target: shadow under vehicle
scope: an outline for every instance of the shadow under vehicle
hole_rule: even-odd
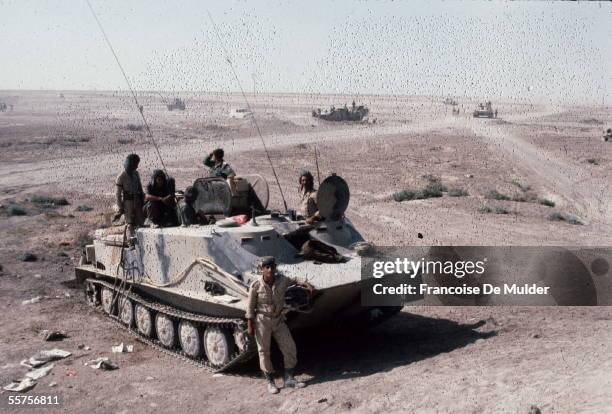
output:
[[[309,281],[318,291],[314,297],[297,305],[288,303],[285,309],[288,325],[293,330],[316,327],[334,320],[366,319],[371,323],[382,321],[399,312],[400,307],[361,306],[361,256],[372,248],[344,214],[350,198],[348,185],[340,176],[332,175],[322,182],[317,193],[317,204],[323,220],[313,225],[308,224],[292,210],[281,213],[267,210],[269,194],[267,182],[261,176],[253,175],[227,180],[220,178],[201,178],[194,182],[198,197],[193,206],[199,214],[218,217],[216,224],[158,228],[138,228],[134,239],[126,240],[125,230],[99,229],[96,233],[92,245],[86,246],[82,263],[75,269],[77,282],[83,284],[88,303],[101,310],[145,343],[214,371],[226,370],[255,355],[255,346],[246,333],[245,313],[249,286],[259,275],[258,264],[263,256],[275,256],[279,271],[287,276]],[[334,260],[326,260],[303,253],[306,242],[326,252],[332,251]],[[296,286],[291,291],[298,295],[301,288]],[[249,212],[251,219],[247,222],[244,214]]]

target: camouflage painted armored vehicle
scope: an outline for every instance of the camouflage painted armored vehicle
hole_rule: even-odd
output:
[[[169,111],[178,110],[185,110],[186,108],[185,102],[181,99],[180,98],[176,98],[171,102],[166,105]]]
[[[349,202],[349,187],[342,178],[332,175],[320,185],[317,198],[320,215],[327,218],[315,225],[308,225],[291,210],[281,213],[268,211],[268,185],[260,176],[246,176],[229,182],[221,178],[196,179],[197,199],[193,206],[200,215],[221,217],[214,224],[183,227],[139,228],[133,240],[126,240],[125,232],[113,232],[106,229],[97,231],[92,245],[86,247],[83,263],[76,268],[77,281],[83,283],[88,303],[99,308],[146,343],[184,358],[215,371],[224,370],[255,355],[254,345],[246,333],[245,311],[249,285],[258,277],[258,263],[263,256],[275,256],[279,265],[279,270],[287,276],[309,281],[318,291],[308,303],[288,303],[286,310],[289,329],[299,329],[359,317],[382,320],[398,312],[400,307],[363,307],[360,300],[361,274],[361,253],[371,247],[344,214]],[[335,251],[335,261],[314,260],[302,251],[305,241]],[[245,217],[222,218],[250,210],[255,217],[246,222]]]
[[[346,105],[342,108],[336,108],[333,106],[327,111],[323,111],[319,108],[312,111],[312,117],[319,118],[328,121],[362,121],[369,115],[369,109],[363,105],[357,106],[354,101],[349,109]]]

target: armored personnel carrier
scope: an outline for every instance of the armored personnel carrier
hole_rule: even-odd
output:
[[[354,101],[349,109],[346,105],[342,108],[336,108],[333,106],[327,111],[323,111],[319,108],[312,111],[312,117],[319,118],[328,121],[362,121],[369,115],[369,109],[363,105],[357,106]]]
[[[604,142],[607,142],[612,140],[612,128],[608,128],[604,133],[603,138]]]
[[[490,101],[485,104],[480,103],[478,107],[473,113],[473,117],[476,118],[496,118],[497,116],[497,110],[493,110],[491,102]]]
[[[198,199],[192,204],[199,215],[219,217],[215,224],[164,228],[139,228],[133,240],[126,240],[125,231],[97,230],[92,245],[87,245],[82,262],[76,269],[76,280],[83,284],[88,303],[101,310],[144,342],[214,371],[225,370],[255,355],[254,344],[246,333],[245,313],[249,286],[259,276],[258,263],[263,256],[273,255],[279,264],[278,269],[285,275],[310,282],[317,290],[316,296],[306,302],[288,303],[285,311],[290,329],[294,330],[347,319],[364,317],[372,321],[382,320],[398,312],[400,307],[363,307],[360,300],[361,278],[361,254],[371,247],[344,214],[349,202],[349,187],[341,177],[332,174],[319,187],[317,198],[319,211],[324,220],[310,226],[292,210],[282,213],[268,211],[268,185],[261,176],[247,176],[228,181],[221,178],[204,178],[194,181]],[[315,259],[304,253],[303,246],[307,241],[334,253],[334,260]],[[244,216],[227,217],[250,210],[252,218],[247,222]]]
[[[177,110],[181,110],[181,111],[186,109],[185,103],[182,99],[178,98],[176,98],[171,102],[166,105],[169,111]]]

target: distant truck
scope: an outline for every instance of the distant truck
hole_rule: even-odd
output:
[[[242,119],[247,118],[253,116],[253,113],[249,110],[245,108],[234,108],[229,112],[229,117],[235,119]]]
[[[485,104],[480,103],[477,108],[473,113],[473,117],[476,118],[497,118],[497,109],[493,110],[491,102],[490,101]]]
[[[369,109],[362,105],[356,106],[354,100],[350,108],[345,105],[341,108],[336,108],[333,106],[327,111],[323,111],[319,108],[312,111],[312,116],[321,119],[328,121],[362,121],[369,115]]]
[[[185,102],[182,99],[178,98],[175,98],[172,102],[167,104],[167,107],[169,111],[178,110],[184,111],[186,108]]]

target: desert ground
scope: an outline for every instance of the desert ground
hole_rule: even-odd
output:
[[[219,376],[148,348],[86,305],[81,291],[71,282],[83,247],[112,210],[115,177],[121,170],[124,157],[131,152],[140,153],[143,182],[161,163],[130,96],[123,92],[0,91],[0,100],[13,105],[13,111],[0,112],[0,298],[0,383],[4,386],[25,372],[19,363],[39,350],[56,346],[73,354],[60,362],[26,395],[60,395],[63,403],[50,411],[81,412],[246,412],[272,410],[283,412],[528,412],[533,404],[544,413],[603,412],[612,405],[612,307],[442,307],[406,306],[400,314],[368,332],[337,331],[311,332],[297,337],[299,356],[298,374],[309,386],[301,390],[282,390],[278,396],[268,396],[255,361]],[[499,119],[473,119],[470,112],[487,97],[459,100],[459,116],[439,97],[260,94],[248,96],[289,206],[297,205],[298,172],[306,167],[316,174],[315,147],[322,179],[332,172],[346,178],[352,193],[347,214],[366,239],[380,246],[449,245],[527,245],[610,246],[612,241],[612,143],[601,140],[603,130],[612,126],[612,109],[601,106],[556,106],[518,102],[492,102]],[[281,209],[281,197],[259,137],[251,119],[229,119],[229,110],[245,106],[242,95],[223,93],[182,93],[188,109],[168,112],[159,94],[139,93],[139,98],[167,169],[182,189],[204,174],[201,161],[213,148],[222,147],[237,173],[259,173],[269,181],[272,208]],[[354,99],[370,108],[370,123],[331,123],[310,117],[313,108],[349,104]],[[441,197],[397,202],[394,193],[421,189],[434,182],[448,188]],[[110,356],[120,367],[114,371],[96,371],[83,363],[100,356]],[[54,343],[43,342],[39,334],[42,329],[64,330],[70,338]],[[65,197],[70,205],[50,206],[36,201],[40,196]],[[121,342],[135,344],[133,354],[111,354],[111,346]],[[7,405],[9,392],[1,391],[3,412],[30,411]],[[41,296],[38,303],[22,305],[22,301]],[[36,261],[23,261],[25,252],[36,256]]]

